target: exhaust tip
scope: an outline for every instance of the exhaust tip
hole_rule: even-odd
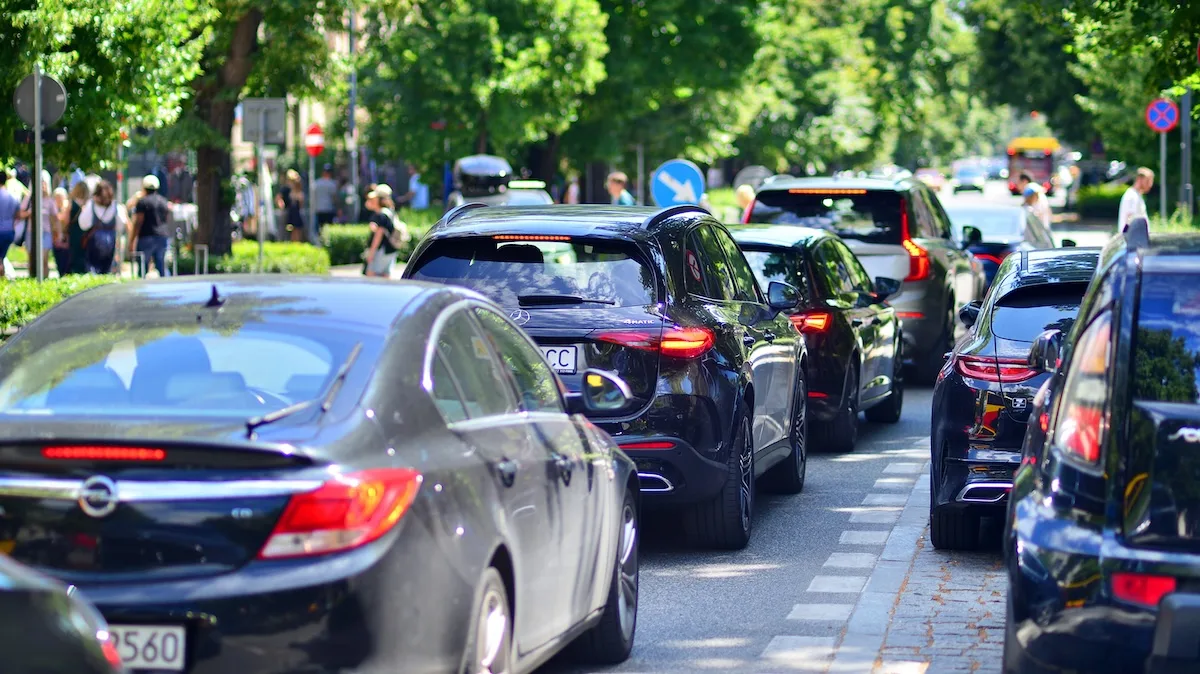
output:
[[[1004,501],[1009,495],[1013,486],[1011,482],[979,482],[966,485],[960,492],[956,500],[960,502],[969,503],[994,504]]]
[[[675,487],[669,480],[661,475],[655,473],[639,472],[638,474],[640,486],[640,491],[646,493],[666,493],[674,491]]]

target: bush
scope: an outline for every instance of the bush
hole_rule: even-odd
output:
[[[327,225],[322,228],[322,241],[333,265],[350,265],[363,263],[362,254],[367,248],[370,242],[370,230],[368,224],[346,224],[342,225]],[[398,252],[397,260],[402,262],[407,260],[419,242],[433,225],[440,219],[442,213],[434,209],[401,209],[397,214],[398,218],[406,224],[411,238],[409,244]]]
[[[264,273],[277,274],[301,274],[324,275],[330,271],[330,256],[325,250],[305,243],[289,242],[264,242]],[[210,258],[208,262],[208,273],[256,273],[258,269],[258,241],[239,241],[234,243],[230,255],[218,258]],[[181,275],[195,274],[196,262],[192,250],[183,250],[178,258],[178,270]]]
[[[1120,200],[1127,189],[1127,185],[1106,184],[1083,187],[1079,190],[1077,201],[1077,210],[1082,218],[1110,218],[1115,220],[1118,216]]]
[[[22,327],[50,308],[64,299],[79,292],[98,286],[121,281],[118,276],[78,275],[65,278],[47,279],[40,283],[30,279],[16,279],[0,282],[0,332],[6,332]]]

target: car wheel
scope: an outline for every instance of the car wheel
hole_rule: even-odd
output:
[[[742,549],[747,545],[751,534],[755,496],[754,463],[754,450],[750,424],[750,413],[744,404],[739,407],[734,435],[727,462],[727,477],[725,485],[715,499],[697,505],[685,513],[684,521],[685,531],[689,539],[699,545],[733,550]]]
[[[865,411],[866,420],[876,423],[898,423],[901,418],[904,398],[903,367],[902,351],[898,348],[893,362],[892,389],[887,399],[883,402]]]
[[[509,674],[512,670],[512,638],[513,624],[511,607],[504,584],[497,570],[489,567],[483,574],[479,599],[473,613],[473,618],[464,657],[463,674]]]
[[[941,550],[971,551],[977,548],[979,540],[980,518],[979,514],[968,509],[951,507],[934,507],[934,490],[931,485],[930,500],[930,539],[934,548]]]
[[[621,527],[614,566],[606,603],[600,622],[579,638],[574,645],[576,657],[588,663],[602,665],[615,665],[627,660],[632,650],[636,626],[639,589],[639,570],[638,547],[640,534],[634,493],[626,490],[621,513]]]
[[[1005,632],[1004,646],[1002,653],[1002,665],[1001,670],[1002,674],[1022,674],[1020,645],[1016,633],[1016,625],[1013,613],[1013,601],[1010,596],[1006,601]]]
[[[832,420],[814,424],[814,432],[817,446],[828,451],[843,452],[853,451],[857,440],[859,419],[859,395],[860,385],[857,364],[850,367],[845,380],[841,407]]]
[[[775,491],[787,494],[796,494],[802,491],[806,477],[808,424],[807,419],[807,388],[806,383],[802,377],[797,385],[793,414],[793,423],[790,437],[791,451],[790,456],[769,470],[768,475],[770,487]]]

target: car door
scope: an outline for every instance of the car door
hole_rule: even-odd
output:
[[[436,356],[444,371],[434,373],[435,382],[439,376],[450,378],[465,408],[466,418],[450,428],[490,466],[495,481],[512,549],[517,590],[514,603],[525,607],[516,613],[515,632],[518,646],[523,654],[544,644],[565,630],[559,606],[543,599],[560,593],[559,574],[545,572],[562,549],[563,528],[559,482],[553,456],[526,415],[522,415],[510,381],[502,374],[506,366],[499,362],[468,308],[453,310],[436,335]]]
[[[840,241],[831,241],[844,263],[850,277],[854,294],[854,309],[850,312],[851,324],[857,332],[863,349],[863,373],[860,394],[862,400],[869,400],[885,394],[888,390],[886,382],[891,373],[891,352],[887,349],[890,343],[882,338],[880,331],[888,327],[886,322],[881,323],[880,316],[885,305],[875,299],[874,283],[852,251]]]
[[[594,465],[587,459],[584,441],[572,419],[566,414],[556,376],[533,344],[514,326],[493,310],[479,307],[474,310],[486,336],[513,380],[519,396],[520,409],[532,425],[536,438],[553,459],[552,478],[558,480],[563,528],[560,548],[555,559],[544,559],[544,571],[558,575],[559,594],[544,600],[557,603],[564,622],[569,626],[583,620],[591,609],[592,583],[598,577],[599,549],[603,533],[599,529],[602,510],[597,502],[599,496],[594,487]]]
[[[841,252],[846,246],[838,240],[830,238],[821,242],[813,251],[815,265],[822,277],[827,295],[825,304],[837,315],[837,319],[843,322],[842,330],[849,330],[853,344],[853,350],[858,354],[853,363],[857,369],[859,400],[863,398],[865,385],[873,376],[867,368],[870,367],[868,350],[870,346],[869,329],[865,324],[865,316],[869,313],[865,308],[858,306],[858,295],[846,256]],[[839,367],[846,367],[847,377],[849,372],[849,363],[841,363]]]

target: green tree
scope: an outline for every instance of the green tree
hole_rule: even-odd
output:
[[[606,20],[596,0],[522,0],[515,2],[496,0],[393,0],[372,16],[369,40],[360,72],[363,102],[370,112],[369,141],[393,156],[402,156],[419,166],[430,167],[445,159],[444,142],[449,144],[452,156],[489,150],[510,155],[521,147],[565,131],[579,115],[582,101],[606,75],[602,60],[608,48],[603,39]],[[441,134],[430,130],[435,122],[447,123]]]
[[[206,22],[212,18],[211,8],[201,0],[123,0],[117,4],[103,0],[58,0],[54,2],[10,0],[0,16],[0,53],[6,54],[0,67],[0,89],[11,94],[39,59],[46,74],[61,81],[68,94],[66,113],[55,126],[65,128],[69,139],[65,143],[45,145],[46,160],[64,166],[73,163],[92,169],[106,168],[115,157],[121,128],[155,128],[174,121],[187,94],[187,83],[195,76]],[[0,116],[0,157],[32,158],[33,147],[15,144],[14,131],[25,126],[10,106]]]

